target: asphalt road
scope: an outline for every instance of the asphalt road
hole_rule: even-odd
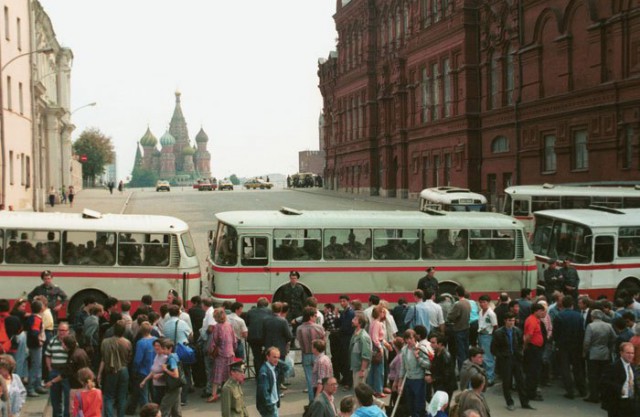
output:
[[[207,233],[214,228],[214,214],[221,211],[263,209],[274,210],[284,206],[298,209],[369,210],[416,210],[418,203],[414,200],[400,200],[335,193],[319,190],[286,190],[281,189],[249,191],[245,190],[201,192],[187,187],[183,188],[173,187],[170,192],[157,192],[153,189],[135,189],[126,191],[132,193],[124,209],[124,213],[135,214],[159,214],[175,216],[185,220],[190,226],[203,268],[207,253]],[[500,382],[490,388],[486,395],[493,417],[514,416],[541,416],[586,417],[607,415],[598,405],[583,402],[582,399],[570,400],[564,399],[560,381],[555,380],[552,387],[543,389],[544,402],[532,402],[537,411],[517,409],[511,412],[506,409]],[[280,415],[284,417],[301,416],[308,397],[302,390],[305,386],[302,368],[298,365],[296,369],[296,377],[291,380],[292,384],[282,400]],[[183,409],[183,416],[188,417],[220,416],[220,404],[207,404],[197,392],[190,396],[189,405]],[[100,204],[100,193],[97,198],[92,195],[90,208],[99,209],[102,205],[104,211],[120,212],[115,206],[121,203],[112,199],[116,197],[104,192],[104,204]],[[259,416],[255,407],[255,379],[248,379],[245,385],[245,393],[250,416]],[[348,393],[339,390],[337,397],[337,402]],[[34,412],[37,407],[29,407],[29,415],[39,415]],[[82,205],[82,194],[77,201]],[[43,404],[43,399],[38,399],[37,404]],[[517,395],[513,394],[518,406]]]

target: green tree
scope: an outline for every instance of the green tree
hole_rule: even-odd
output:
[[[133,169],[131,181],[128,185],[131,187],[150,187],[155,186],[158,177],[152,170],[139,167]]]
[[[91,186],[95,186],[95,178],[103,174],[105,166],[113,162],[115,156],[113,144],[111,138],[102,133],[98,128],[88,128],[82,132],[73,145],[74,153],[81,156],[86,156],[86,161],[82,161],[82,168],[83,182]]]
[[[236,175],[237,174],[232,174],[229,178],[233,185],[240,185],[240,181]]]

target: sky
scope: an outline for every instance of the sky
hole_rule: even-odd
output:
[[[181,91],[181,103],[192,144],[201,126],[209,136],[208,149],[212,156],[212,173],[216,178],[235,174],[241,177],[278,173],[288,174],[298,171],[298,151],[318,149],[318,121],[322,108],[322,98],[318,88],[318,58],[326,58],[335,47],[337,35],[332,17],[335,12],[335,0],[112,0],[39,0],[51,20],[59,44],[72,49],[74,56],[71,77],[71,111],[78,109],[71,118],[76,128],[72,136],[74,141],[85,128],[96,127],[113,139],[119,179],[126,179],[133,167],[137,142],[149,127],[158,140],[167,129],[174,109],[176,91]],[[98,104],[94,107],[79,108],[93,102]]]

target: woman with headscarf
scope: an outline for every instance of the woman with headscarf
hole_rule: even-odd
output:
[[[449,401],[449,397],[447,393],[443,391],[436,391],[433,396],[427,407],[427,417],[447,417],[446,409],[447,409]]]
[[[217,392],[217,388],[225,382],[229,377],[229,366],[232,362],[234,358],[234,354],[237,344],[237,340],[232,326],[226,317],[226,314],[223,308],[219,308],[214,311],[214,318],[217,324],[213,329],[213,331],[208,349],[209,354],[213,357],[213,367],[211,375],[212,383],[212,388],[211,395],[206,402],[216,402],[219,398]]]

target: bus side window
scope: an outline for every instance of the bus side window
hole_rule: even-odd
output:
[[[371,258],[372,250],[371,233],[370,229],[325,229],[324,234],[325,242],[329,241],[329,245],[324,248],[325,255],[325,259],[332,259],[336,260],[343,259],[347,260],[360,259],[362,260]],[[333,242],[337,243],[332,245],[332,237],[336,238]]]
[[[169,235],[146,235],[142,251],[143,264],[147,266],[169,266],[170,250],[170,243]]]
[[[516,216],[527,216],[530,214],[529,205],[529,201],[527,200],[514,200],[513,203],[513,215]]]
[[[144,242],[144,235],[140,234],[124,233],[120,233],[118,245],[118,264],[125,266],[134,266],[142,264],[142,259],[141,246],[138,242]]]
[[[246,236],[242,238],[242,259],[241,261],[242,265],[251,266],[264,266],[268,264],[268,248],[267,250],[268,241],[266,237],[248,237]]]
[[[373,248],[374,259],[397,260],[419,259],[419,231],[411,229],[378,229],[374,231],[374,250]]]
[[[613,261],[614,257],[614,236],[597,236],[595,240],[594,257],[594,263],[609,263]]]
[[[12,238],[7,249],[6,259],[8,263],[21,264],[58,264],[60,260],[60,252],[59,233],[52,231],[33,230],[27,231],[12,230],[9,231]]]
[[[640,256],[640,227],[620,227],[618,234],[618,257],[633,257]]]

